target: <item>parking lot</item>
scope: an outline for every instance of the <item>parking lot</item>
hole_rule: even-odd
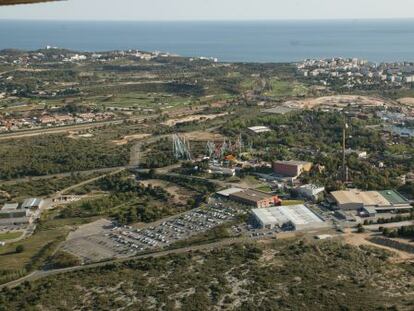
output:
[[[90,225],[76,231],[68,239],[64,244],[63,249],[78,256],[86,263],[99,261],[107,259],[132,256],[142,252],[161,249],[180,241],[185,240],[195,235],[206,231],[222,224],[235,220],[238,214],[243,213],[243,209],[233,206],[229,202],[213,201],[206,206],[192,210],[167,220],[148,225],[143,228],[136,229],[129,226],[118,226],[102,222],[97,224],[95,229]]]

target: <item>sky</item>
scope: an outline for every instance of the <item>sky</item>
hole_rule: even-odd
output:
[[[10,7],[0,7],[0,19],[79,20],[118,20],[127,21],[184,20],[274,20],[293,19],[353,19],[376,18],[380,19],[387,18],[414,18],[414,0],[409,0],[69,0],[61,2],[14,6]]]

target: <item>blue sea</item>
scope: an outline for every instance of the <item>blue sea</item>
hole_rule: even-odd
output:
[[[414,20],[352,20],[330,21],[278,21],[248,22],[81,22],[59,21],[22,21],[0,20],[0,49],[13,48],[32,50],[46,47],[47,45],[82,51],[99,51],[137,49],[145,51],[159,51],[175,53],[184,56],[194,56],[217,57],[220,61],[237,62],[288,62],[311,58],[342,57],[356,57],[378,62],[385,61],[414,61]]]

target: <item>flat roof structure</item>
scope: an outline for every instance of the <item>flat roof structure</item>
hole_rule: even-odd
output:
[[[380,211],[385,211],[401,209],[408,209],[412,208],[408,200],[404,198],[401,194],[393,190],[377,191],[362,191],[354,189],[344,191],[336,191],[331,193],[331,195],[335,201],[339,208],[347,210],[355,210],[366,209],[369,207],[375,208],[377,212]]]
[[[255,209],[252,211],[254,216],[262,227],[268,228],[272,228],[276,226],[293,225],[296,230],[303,230],[317,228],[326,226],[325,222],[319,217],[304,205],[293,205],[291,206],[286,206],[274,207],[262,209]]]
[[[246,189],[239,192],[236,192],[229,195],[229,198],[240,203],[250,205],[256,208],[265,208],[280,204],[281,202],[278,196],[274,194],[256,190],[252,189]]]
[[[367,191],[367,192],[356,190],[350,190],[348,191],[336,191],[331,193],[331,194],[337,202],[339,204],[359,203],[364,205],[377,206],[385,206],[390,204],[379,192],[375,191]]]
[[[396,191],[392,190],[385,190],[379,192],[384,198],[392,204],[396,205],[403,204],[409,204],[409,201]]]
[[[265,126],[252,126],[254,127],[249,127],[248,129],[253,132],[257,134],[268,132],[272,131],[271,130],[271,129]]]
[[[233,194],[243,191],[243,189],[234,187],[230,188],[220,191],[217,192],[217,194],[225,197],[229,197],[232,193]]]
[[[251,189],[248,189],[241,191],[231,194],[232,197],[237,197],[245,200],[257,202],[273,197],[273,195],[272,194],[256,190]]]
[[[39,207],[42,203],[42,199],[36,198],[30,198],[23,201],[22,208],[27,209],[33,208],[35,207]]]
[[[19,206],[19,204],[17,203],[6,203],[0,210],[3,211],[17,210]]]
[[[274,161],[274,163],[289,165],[299,165],[297,166],[303,165],[307,165],[312,163],[305,161],[289,160],[287,161]]]

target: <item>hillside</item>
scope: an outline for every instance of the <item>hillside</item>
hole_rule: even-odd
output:
[[[387,262],[388,255],[379,249],[357,248],[345,245],[339,242],[324,242],[317,244],[310,242],[297,241],[293,242],[275,242],[271,245],[235,245],[226,249],[171,256],[150,260],[133,260],[104,267],[60,275],[23,285],[19,288],[3,290],[0,294],[0,310],[200,310],[412,310],[414,303],[414,271],[411,264],[399,265]]]

